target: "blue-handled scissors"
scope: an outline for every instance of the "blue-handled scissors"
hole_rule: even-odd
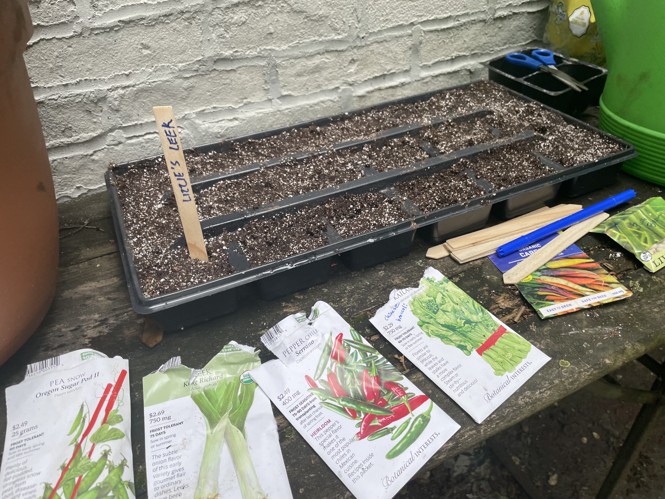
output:
[[[531,52],[531,56],[517,52],[507,54],[506,59],[513,64],[548,72],[561,81],[576,91],[581,92],[581,90],[589,90],[586,86],[576,80],[566,73],[556,68],[556,63],[553,52],[545,49],[536,49]]]

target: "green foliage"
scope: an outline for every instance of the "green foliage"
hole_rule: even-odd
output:
[[[485,341],[496,329],[497,324],[489,312],[445,277],[440,280],[425,278],[422,282],[424,289],[413,298],[410,304],[412,313],[418,318],[418,325],[428,336],[437,338],[449,345],[457,348],[462,351],[465,355],[469,355]]]
[[[418,325],[425,334],[456,348],[468,356],[478,349],[497,329],[499,325],[489,312],[444,276],[441,280],[426,278],[422,279],[423,290],[414,296],[410,303],[411,311],[418,319]],[[511,332],[505,332],[495,344],[482,353],[482,357],[492,368],[495,375],[500,376],[515,369],[527,357],[532,345],[520,336]]]
[[[191,396],[206,420],[206,440],[195,498],[210,498],[219,496],[218,484],[221,451],[225,442],[227,442],[243,497],[262,497],[263,495],[251,458],[245,437],[245,422],[249,411],[253,403],[256,384],[250,379],[245,383],[242,378],[244,373],[258,366],[260,362],[257,353],[248,352],[228,344],[192,381],[193,390]]]

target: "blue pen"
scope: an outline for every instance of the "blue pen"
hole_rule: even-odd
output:
[[[559,231],[599,213],[617,206],[633,198],[636,194],[634,190],[630,189],[599,202],[570,215],[515,239],[498,247],[495,252],[499,257],[504,257]]]

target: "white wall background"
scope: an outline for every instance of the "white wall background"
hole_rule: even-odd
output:
[[[25,56],[48,147],[58,197],[60,201],[104,188],[103,174],[110,163],[122,163],[162,153],[151,112],[154,105],[173,105],[185,148],[244,134],[269,129],[488,77],[483,63],[508,50],[536,44],[542,39],[549,0],[44,0],[29,0],[35,33]]]

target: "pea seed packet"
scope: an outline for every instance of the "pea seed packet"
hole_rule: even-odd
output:
[[[645,268],[651,272],[655,272],[665,267],[665,200],[661,197],[652,197],[641,203],[612,216],[591,231],[606,234],[627,250],[631,252],[641,261]]]
[[[388,302],[369,320],[383,335],[417,367],[458,404],[479,424],[514,393],[550,359],[542,352],[494,316],[438,271],[427,267],[418,287],[392,291]]]
[[[154,372],[143,378],[146,464],[149,497],[160,498],[288,498],[292,496],[278,438],[277,427],[269,401],[246,372],[260,364],[257,350],[231,341],[201,369],[192,369],[182,365],[180,357],[174,357]]]
[[[393,497],[460,427],[453,420],[402,374],[354,329],[327,303],[319,301],[313,307],[309,317],[303,312],[286,317],[261,337],[262,341],[278,358],[251,370],[250,375],[290,422],[357,498],[379,499]]]
[[[110,358],[96,350],[82,349],[29,365],[23,382],[6,389],[7,417],[7,431],[0,473],[0,497],[19,499],[93,496],[108,497],[134,497],[132,451],[130,431],[131,420],[128,369],[128,361],[119,357]]]

